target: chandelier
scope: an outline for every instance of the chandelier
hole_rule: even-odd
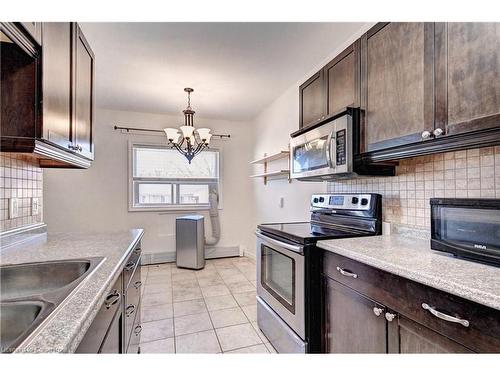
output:
[[[190,164],[192,160],[196,155],[209,146],[209,143],[212,136],[210,128],[203,128],[195,129],[194,124],[194,116],[195,112],[190,105],[190,95],[194,90],[191,88],[184,88],[184,91],[187,92],[188,97],[187,102],[187,108],[183,110],[184,116],[184,125],[178,129],[174,128],[167,128],[163,129],[167,137],[169,146],[170,145],[184,155]]]

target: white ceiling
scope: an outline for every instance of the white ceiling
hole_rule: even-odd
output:
[[[195,89],[191,99],[193,108],[199,117],[233,120],[247,120],[256,116],[262,109],[305,75],[316,65],[326,58],[347,39],[362,27],[364,23],[83,23],[81,26],[96,56],[96,76],[97,106],[114,109],[159,113],[179,113],[186,105],[186,97],[183,88],[189,86]]]

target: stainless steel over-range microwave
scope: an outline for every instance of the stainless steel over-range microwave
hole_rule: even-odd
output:
[[[360,138],[359,108],[347,108],[331,118],[325,123],[312,127],[305,128],[291,134],[290,145],[290,170],[291,178],[306,181],[323,181],[355,177],[359,175],[394,175],[395,171],[393,165],[375,165],[362,163],[360,156]]]

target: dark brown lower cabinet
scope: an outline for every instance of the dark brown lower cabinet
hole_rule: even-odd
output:
[[[365,297],[351,289],[327,277],[325,278],[326,290],[327,327],[326,336],[327,352],[332,353],[387,353],[387,343],[386,336],[387,326],[386,321],[383,317],[374,315],[374,309],[383,309],[383,307],[370,299]]]
[[[388,314],[394,314],[395,318],[390,322],[388,322],[388,353],[394,353],[410,354],[415,353],[473,353],[472,351],[448,338],[433,331],[401,315],[390,312]]]
[[[340,255],[325,251],[323,259],[323,293],[322,352],[333,353],[500,353],[500,311],[425,285],[410,280]]]
[[[103,304],[76,350],[76,353],[96,354],[97,353],[122,353],[122,332],[121,328],[122,322],[122,277],[120,274],[112,289],[107,296]]]
[[[332,279],[325,277],[326,301],[325,306],[326,310],[325,335],[326,353],[400,353],[404,354],[421,353],[473,353],[472,351],[450,339],[389,309],[383,305],[351,289]]]
[[[140,353],[141,317],[141,293],[142,289],[141,274],[141,246],[140,241],[133,250],[126,261],[122,271],[111,290],[108,294],[100,310],[77,348],[75,353],[115,353]]]
[[[99,353],[106,354],[119,354],[122,352],[121,327],[122,322],[121,319],[121,312],[118,317],[113,320],[113,322],[109,328],[107,335],[100,349]]]

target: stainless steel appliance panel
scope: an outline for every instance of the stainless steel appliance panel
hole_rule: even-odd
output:
[[[303,339],[305,339],[305,299],[304,295],[305,283],[305,261],[303,253],[303,247],[282,242],[258,232],[256,233],[257,239],[257,295],[264,301]]]
[[[257,297],[257,318],[259,327],[272,345],[280,353],[306,353],[307,345],[288,325],[284,323],[276,313],[259,297]]]
[[[290,143],[291,150],[290,157],[290,170],[291,178],[302,180],[327,180],[332,178],[332,176],[340,176],[352,173],[352,165],[353,161],[351,116],[346,114],[316,128],[310,130],[298,136],[291,138]]]

